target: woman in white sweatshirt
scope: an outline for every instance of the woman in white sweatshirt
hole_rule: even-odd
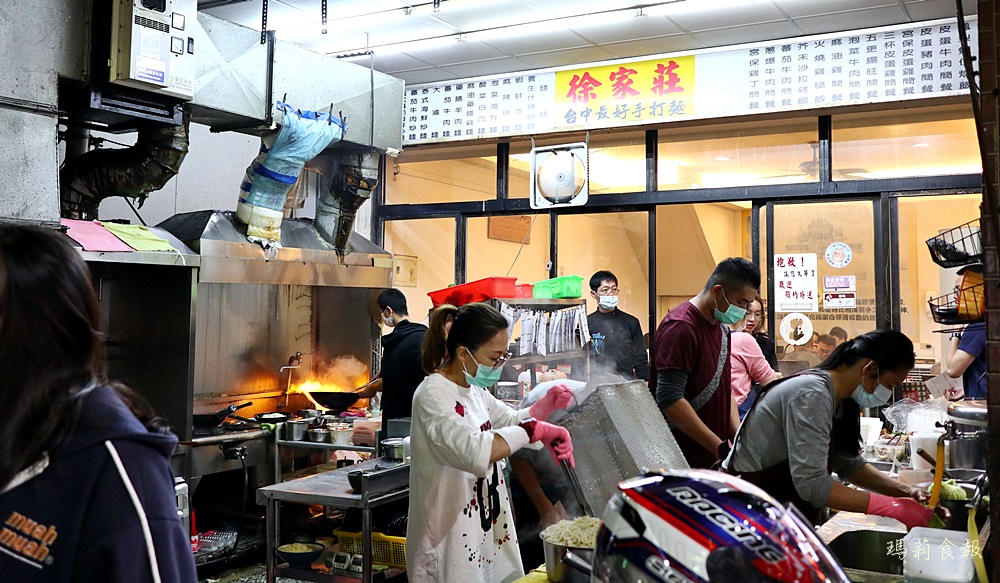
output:
[[[495,308],[480,302],[457,308],[446,304],[433,311],[422,348],[422,364],[428,375],[415,392],[411,422],[411,462],[407,551],[408,580],[412,583],[438,582],[505,583],[524,576],[502,463],[509,454],[537,441],[549,448],[557,459],[573,461],[570,435],[566,429],[543,422],[552,412],[573,402],[570,388],[554,389],[528,409],[515,410],[493,397],[487,389],[497,382],[508,355],[507,321]]]

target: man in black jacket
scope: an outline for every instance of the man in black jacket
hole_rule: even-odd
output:
[[[590,280],[591,296],[598,304],[597,309],[588,316],[588,325],[591,336],[590,347],[594,365],[602,372],[615,374],[630,379],[638,379],[649,380],[648,359],[645,343],[638,319],[618,309],[618,280],[612,272],[603,270],[595,273]]]
[[[383,435],[387,435],[388,420],[411,416],[413,394],[426,375],[422,368],[420,357],[421,345],[427,330],[426,325],[409,322],[407,305],[405,297],[398,289],[387,289],[382,292],[377,299],[383,324],[393,329],[391,333],[382,337],[382,358],[378,382],[371,384],[367,390],[358,393],[362,398],[371,398],[377,391],[382,391],[382,427]]]

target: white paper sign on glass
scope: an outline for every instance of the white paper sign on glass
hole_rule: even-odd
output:
[[[775,312],[817,312],[819,295],[817,285],[817,253],[795,253],[793,254],[775,254],[774,259],[775,299]]]

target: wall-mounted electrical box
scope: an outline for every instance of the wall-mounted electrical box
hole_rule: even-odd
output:
[[[112,0],[111,48],[109,61],[110,82],[188,100],[194,95],[197,17],[197,0]]]

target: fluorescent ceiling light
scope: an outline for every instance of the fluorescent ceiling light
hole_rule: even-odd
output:
[[[719,156],[714,158],[715,161],[727,161],[731,160],[731,158],[727,156]]]
[[[930,144],[929,144],[925,142],[919,142],[921,143],[916,143],[912,145],[912,147],[919,148],[929,147]]]

